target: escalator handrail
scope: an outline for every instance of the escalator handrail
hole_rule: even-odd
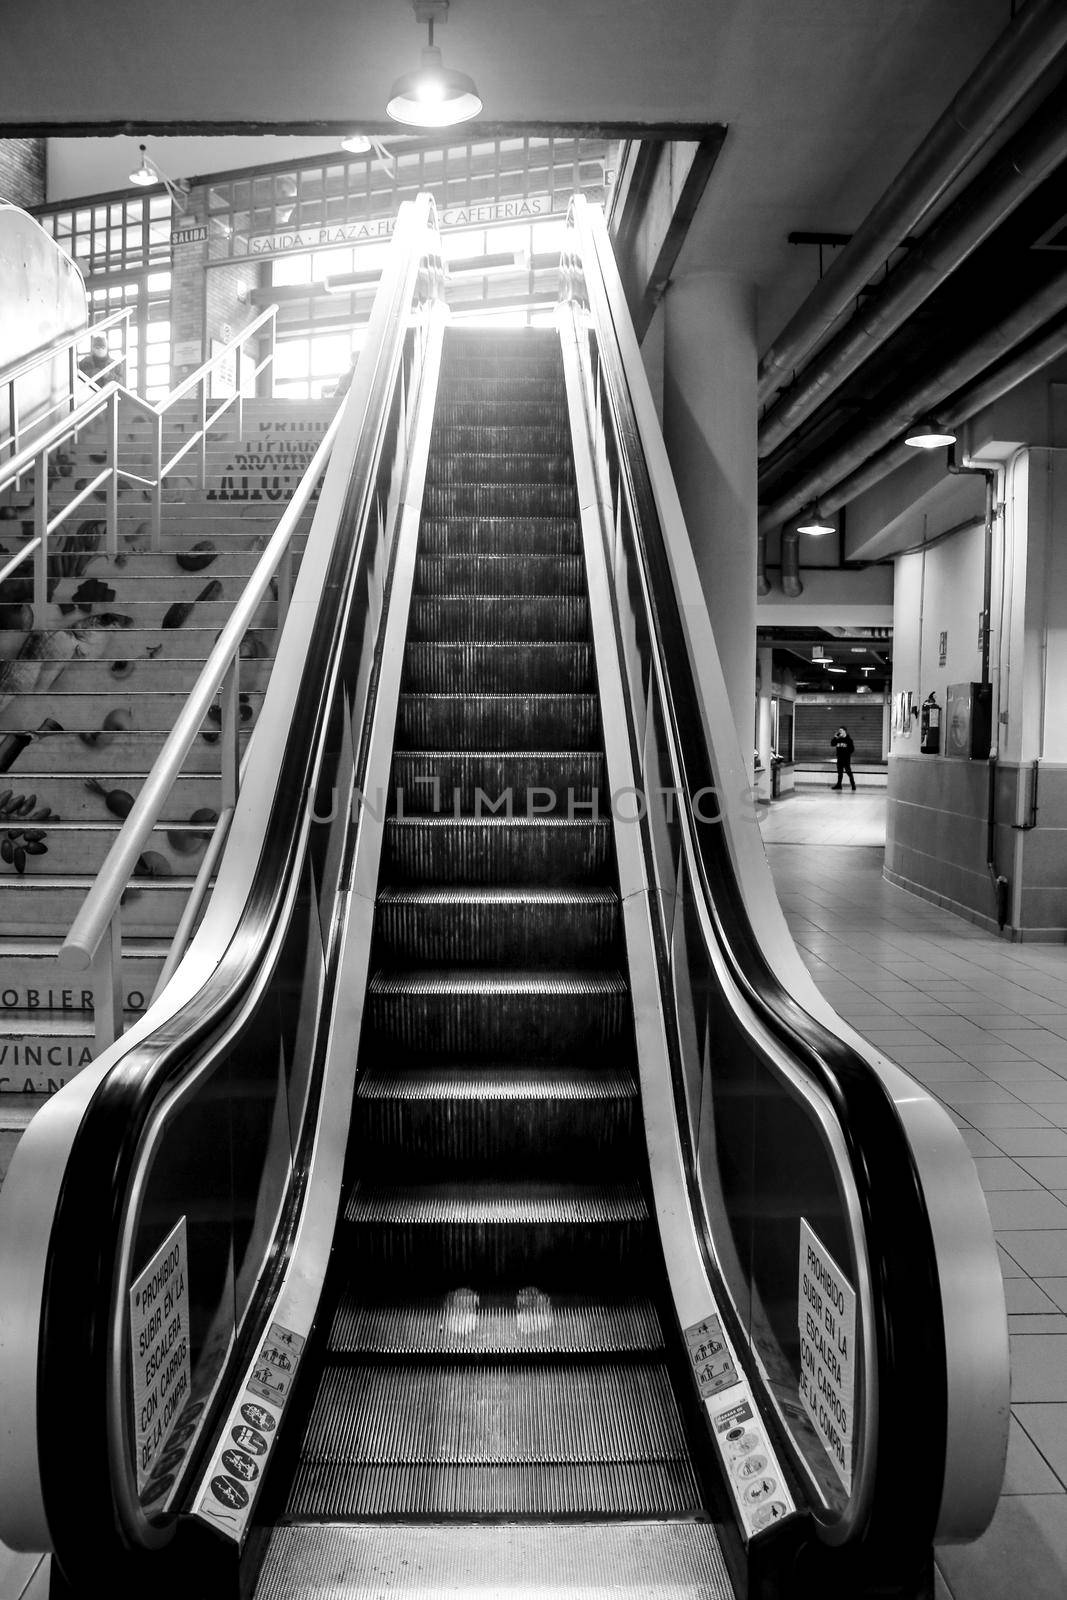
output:
[[[950,1531],[969,1515],[980,1524],[991,1513],[999,1482],[998,1446],[1006,1428],[1007,1348],[995,1247],[970,1157],[943,1110],[838,1019],[817,991],[797,954],[773,894],[752,893],[752,885],[771,887],[754,817],[737,826],[737,801],[718,783],[724,827],[688,830],[696,847],[706,926],[727,923],[723,955],[753,1010],[837,1109],[863,1204],[879,1322],[878,1347],[882,1362],[899,1363],[916,1325],[917,1275],[906,1290],[886,1280],[893,1241],[886,1233],[886,1200],[873,1191],[863,1124],[875,1120],[887,1137],[896,1134],[901,1185],[893,1198],[893,1222],[899,1229],[910,1206],[912,1247],[922,1239],[926,1309],[943,1334],[937,1380],[947,1463],[935,1505],[926,1512],[941,1531]],[[716,777],[709,762],[713,723],[717,755],[726,749],[727,784],[747,795],[747,783],[732,722],[709,708],[726,705],[724,685],[708,682],[714,653],[694,649],[694,616],[711,646],[706,613],[686,600],[702,592],[661,440],[641,421],[632,396],[644,378],[603,220],[581,197],[574,197],[570,219],[610,401],[622,436],[637,448],[619,453],[635,505],[634,524],[649,604],[646,621],[661,665],[664,719],[685,802]],[[980,1333],[969,1323],[975,1306],[981,1307]],[[969,1216],[963,1198],[975,1201]]]
[[[125,1199],[135,1188],[141,1135],[156,1106],[180,1079],[201,1069],[203,1051],[241,1023],[260,957],[284,900],[294,852],[302,836],[290,813],[307,814],[315,737],[336,644],[334,627],[323,629],[305,606],[302,627],[311,633],[310,646],[278,696],[290,706],[289,720],[259,744],[260,763],[276,762],[270,793],[246,781],[245,804],[259,819],[258,839],[235,825],[222,870],[229,869],[229,894],[217,894],[187,959],[163,997],[131,1031],[42,1108],[17,1151],[2,1199],[22,1219],[35,1218],[33,1241],[3,1239],[21,1259],[8,1264],[7,1277],[29,1300],[14,1310],[7,1327],[18,1328],[41,1306],[32,1330],[20,1329],[33,1359],[24,1363],[34,1390],[20,1409],[33,1415],[36,1449],[30,1463],[21,1526],[35,1525],[53,1549],[114,1529],[128,1545],[147,1529],[129,1462],[116,1448],[116,1421],[125,1400],[125,1377],[117,1357],[124,1293],[115,1276],[130,1222]],[[436,242],[428,269],[425,239],[437,240],[434,206],[428,195],[402,207],[364,353],[353,387],[341,441],[353,454],[335,451],[320,508],[332,483],[344,506],[330,535],[320,593],[333,618],[340,614],[364,544],[388,398],[399,380],[409,309],[440,292],[440,245]],[[108,1423],[82,1460],[80,1495],[63,1494],[59,1420],[51,1415],[49,1372],[56,1373],[56,1391],[77,1371],[86,1394],[102,1395]],[[84,1216],[92,1215],[95,1229],[87,1240]],[[61,1530],[52,1522],[59,1507],[66,1524]],[[32,1250],[33,1270],[19,1272]]]

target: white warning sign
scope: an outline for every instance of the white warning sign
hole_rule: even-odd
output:
[[[800,1226],[798,1305],[801,1369],[798,1393],[846,1491],[851,1492],[855,1402],[855,1290],[803,1217]]]
[[[191,1391],[191,1367],[186,1219],[182,1217],[131,1287],[129,1305],[135,1447],[139,1491],[143,1488]]]

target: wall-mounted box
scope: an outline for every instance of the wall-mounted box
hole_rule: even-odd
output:
[[[944,755],[965,759],[988,759],[991,746],[991,715],[992,693],[990,684],[972,682],[948,686],[945,724]]]

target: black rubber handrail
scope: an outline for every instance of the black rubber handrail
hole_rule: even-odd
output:
[[[944,1327],[936,1251],[924,1193],[906,1133],[886,1088],[861,1055],[812,1016],[785,988],[768,963],[748,915],[723,828],[698,826],[694,818],[691,826],[701,893],[727,970],[755,1016],[831,1103],[849,1156],[861,1212],[873,1291],[879,1404],[874,1497],[867,1524],[859,1538],[868,1570],[916,1570],[929,1556],[941,1498],[947,1415]],[[580,259],[595,333],[595,347],[614,421],[621,489],[630,498],[635,551],[644,573],[650,603],[646,614],[652,645],[660,661],[664,720],[681,781],[683,805],[692,796],[717,790],[679,604],[606,287],[599,277],[599,262]],[[915,1418],[922,1416],[922,1451],[916,1449]],[[703,1208],[696,1206],[693,1215],[702,1226]]]

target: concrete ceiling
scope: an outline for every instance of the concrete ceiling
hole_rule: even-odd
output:
[[[735,272],[760,289],[761,337],[768,338],[815,279],[817,255],[785,243],[791,229],[850,231],[857,223],[1010,19],[1009,0],[526,0],[455,0],[438,37],[446,62],[473,74],[483,96],[485,128],[674,129],[681,137],[717,121],[728,125],[726,144],[679,264]],[[179,178],[153,134],[286,133],[320,136],[352,129],[395,130],[382,111],[390,80],[415,65],[425,36],[406,0],[166,0],[111,0],[80,7],[63,0],[35,0],[35,4],[4,7],[5,70],[0,87],[0,134],[114,135],[118,178],[99,187],[125,186],[130,141],[147,136],[160,166]]]

